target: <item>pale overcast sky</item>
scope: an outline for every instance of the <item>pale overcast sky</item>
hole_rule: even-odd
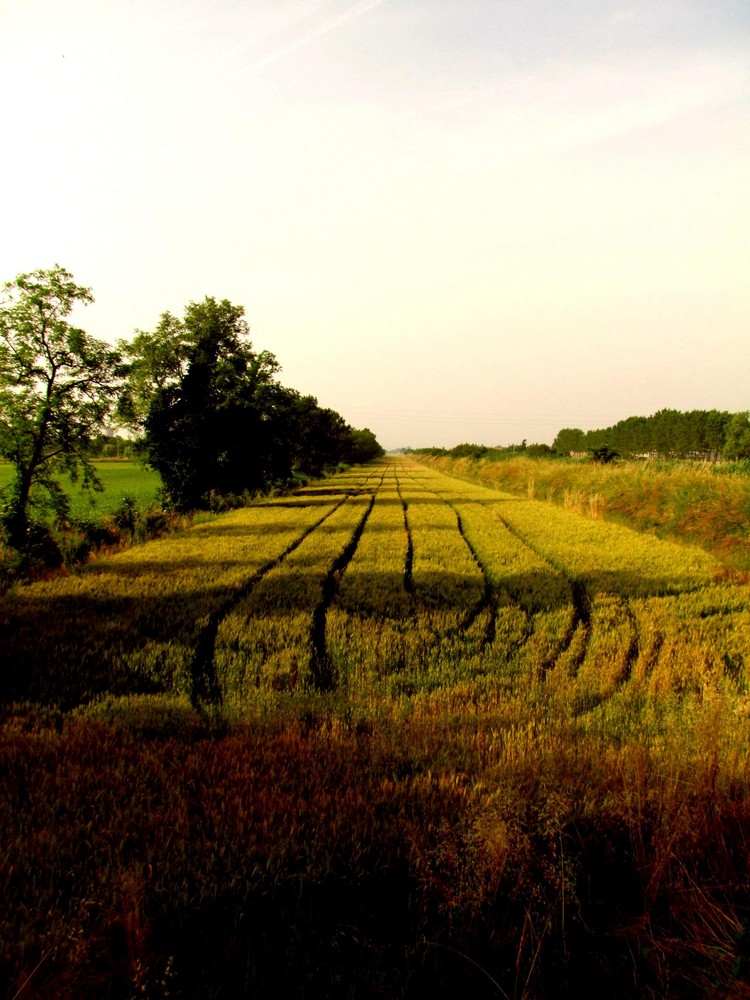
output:
[[[155,326],[161,313],[210,295],[244,305],[256,348],[274,351],[283,368],[281,381],[340,411],[354,426],[370,426],[385,447],[550,441],[562,426],[593,428],[665,407],[750,409],[750,4],[745,0],[75,0],[0,0],[0,182],[3,199],[0,280],[59,262],[93,290],[97,302],[76,318],[93,336],[113,341]]]

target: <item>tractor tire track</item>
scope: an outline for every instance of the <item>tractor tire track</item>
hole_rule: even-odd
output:
[[[554,570],[562,575],[570,587],[572,611],[571,622],[557,649],[547,659],[541,667],[542,675],[546,674],[572,646],[576,635],[581,634],[582,639],[576,652],[571,667],[575,670],[579,667],[585,658],[591,636],[591,600],[585,584],[579,579],[571,575],[564,566],[558,563],[522,534],[498,512],[485,504],[484,505],[510,533],[514,537]]]
[[[310,638],[311,648],[309,671],[313,686],[320,692],[330,692],[336,687],[336,679],[332,661],[327,647],[326,630],[327,613],[338,591],[341,579],[356,551],[375,503],[378,489],[382,487],[385,476],[385,470],[371,495],[369,503],[344,549],[331,565],[322,585],[322,598],[313,612]]]
[[[457,506],[432,488],[421,486],[441,503],[449,507],[456,517],[458,531],[482,576],[483,584],[483,595],[466,613],[462,622],[455,628],[448,631],[446,635],[458,635],[468,630],[486,609],[489,613],[489,618],[481,644],[482,652],[494,642],[496,634],[498,605],[495,600],[493,587],[486,568],[474,546],[467,537],[461,517]],[[413,559],[413,545],[410,531],[407,524],[407,531],[409,538],[408,567],[409,577],[411,573],[411,559]],[[402,497],[406,524],[406,504]],[[414,593],[414,585],[410,578],[411,592]],[[416,483],[416,478],[410,474],[411,479]],[[399,497],[401,495],[399,484]]]
[[[570,666],[574,671],[578,669],[585,658],[591,636],[591,600],[584,583],[570,574],[565,567],[559,564],[531,542],[493,508],[480,501],[480,505],[499,521],[513,537],[564,578],[569,586],[572,614],[570,625],[556,648],[546,659],[539,670],[544,676],[573,645],[576,636],[580,634],[582,640],[579,644]],[[462,534],[485,578],[488,583],[487,573],[473,548],[469,543],[462,530]],[[456,511],[453,504],[434,490],[421,484],[423,488]],[[491,592],[494,628],[495,627],[498,607]],[[481,601],[472,621],[481,613],[485,601]]]
[[[573,613],[570,624],[556,651],[550,655],[540,669],[542,675],[546,674],[572,647],[578,635],[580,640],[568,664],[568,669],[575,674],[586,659],[592,636],[592,598],[586,585],[581,579],[570,574],[564,565],[556,561],[522,534],[496,510],[489,508],[491,512],[514,537],[565,578],[570,588]],[[630,634],[624,656],[625,668],[618,682],[619,687],[630,681],[641,654],[641,641],[637,616],[634,611],[630,599],[622,596],[623,612],[628,623]]]
[[[403,497],[400,482],[394,472],[397,494],[402,505],[404,526],[407,538],[407,550],[405,559],[404,578],[404,589],[411,595],[415,594],[415,589],[413,579],[413,564],[414,552],[413,539],[408,517],[408,503]]]
[[[267,573],[279,565],[353,496],[361,494],[362,489],[346,492],[339,501],[299,536],[280,554],[266,563],[253,573],[243,585],[234,591],[225,604],[213,614],[199,634],[189,672],[191,687],[190,699],[193,706],[197,709],[221,705],[223,698],[215,666],[215,648],[218,631],[222,622],[251,591]]]
[[[483,651],[494,642],[496,631],[496,621],[498,609],[494,596],[493,587],[486,568],[480,558],[476,549],[467,537],[459,511],[451,502],[446,501],[456,516],[458,530],[482,575],[484,588],[483,596],[467,614],[466,618],[459,627],[459,631],[467,631],[485,610],[489,611],[489,618],[482,641],[481,650]]]
[[[626,668],[623,676],[621,680],[621,685],[627,683],[632,676],[639,658],[641,649],[640,636],[637,617],[633,610],[631,603],[629,599],[625,599],[625,610],[631,629],[631,637],[626,651],[625,658]]]

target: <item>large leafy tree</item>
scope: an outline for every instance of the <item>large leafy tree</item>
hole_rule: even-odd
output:
[[[65,471],[75,478],[82,477],[85,486],[99,486],[89,455],[90,444],[101,429],[111,407],[118,370],[119,353],[110,346],[92,338],[67,320],[75,306],[92,303],[91,289],[77,285],[69,272],[58,265],[49,270],[37,270],[5,283],[0,304],[0,455],[15,466],[15,475],[3,513],[12,545],[24,549],[28,536],[32,508],[37,503],[51,505],[59,514],[67,510],[67,501],[56,477]]]
[[[368,427],[361,429],[350,429],[351,445],[349,456],[349,461],[355,464],[368,462],[385,454],[384,450],[377,440],[374,434]]]
[[[370,430],[354,431],[336,411],[321,408],[313,396],[304,396],[278,383],[279,366],[273,353],[253,350],[243,308],[208,296],[203,301],[187,305],[183,320],[165,312],[153,334],[139,331],[131,342],[120,345],[129,362],[129,376],[118,407],[120,418],[141,432],[141,446],[149,464],[161,474],[167,500],[178,509],[188,510],[212,505],[213,497],[267,490],[271,485],[288,483],[294,473],[317,475],[340,462],[365,461],[383,453]]]
[[[275,381],[279,366],[271,353],[253,351],[243,308],[208,296],[201,302],[188,304],[182,321],[166,313],[153,334],[139,333],[130,345],[123,345],[130,358],[130,375],[119,413],[141,427],[148,462],[160,473],[168,500],[180,510],[205,506],[211,494],[237,493],[263,487],[273,474],[273,444],[277,432],[272,419],[285,398],[285,390]]]
[[[554,441],[552,446],[555,452],[559,454],[567,454],[571,452],[582,452],[586,448],[584,432],[580,429],[576,428],[564,428],[559,431]]]

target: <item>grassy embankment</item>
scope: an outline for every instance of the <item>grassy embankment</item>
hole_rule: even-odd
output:
[[[635,528],[708,548],[729,565],[744,570],[750,570],[750,472],[729,472],[730,468],[695,462],[654,463],[630,461],[604,465],[585,460],[553,460],[520,456],[496,461],[421,456],[417,458],[434,469],[491,487],[555,503],[589,516],[611,519]]]
[[[7,666],[0,678],[0,991],[39,998],[148,996],[451,997],[461,992],[477,997],[745,997],[750,993],[750,787],[748,591],[711,555],[540,503],[472,486],[403,461],[358,470],[116,555],[105,556],[75,575],[19,588],[0,602],[0,638]]]

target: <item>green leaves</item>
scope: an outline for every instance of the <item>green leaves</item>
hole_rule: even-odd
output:
[[[750,413],[747,411],[734,414],[728,425],[724,453],[725,457],[729,459],[745,459],[750,458]]]
[[[139,331],[132,342],[121,346],[129,360],[127,381],[118,403],[118,418],[141,431],[149,463],[161,474],[170,503],[179,511],[212,506],[216,497],[235,497],[264,491],[291,481],[295,473],[316,476],[340,463],[364,462],[383,452],[370,430],[354,431],[337,412],[321,408],[313,396],[304,397],[278,383],[279,364],[272,352],[253,350],[243,307],[207,296],[203,301],[188,303],[182,321],[165,312],[153,334]]]
[[[55,509],[60,510],[59,491],[53,473],[64,469],[74,475],[82,471],[84,484],[97,482],[86,453],[112,407],[112,391],[118,376],[119,353],[108,345],[89,337],[82,329],[70,325],[66,319],[76,306],[89,304],[94,300],[89,288],[77,285],[68,271],[58,266],[21,275],[4,285],[4,301],[0,311],[0,455],[13,463],[17,472],[8,521],[12,543],[22,550],[28,533],[29,513],[36,492],[44,490]]]

